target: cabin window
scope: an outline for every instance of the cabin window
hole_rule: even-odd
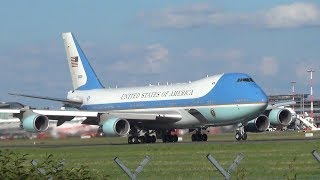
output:
[[[240,78],[236,81],[239,82],[254,82],[252,78]]]

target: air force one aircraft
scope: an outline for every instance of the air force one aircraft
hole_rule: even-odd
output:
[[[66,110],[49,110],[15,109],[0,109],[0,112],[13,113],[15,117],[19,118],[21,122],[21,127],[30,132],[41,132],[47,130],[49,119],[57,120],[57,126],[76,117],[87,117],[82,124],[98,125],[103,132],[108,136],[128,136],[128,143],[153,143],[158,139],[162,139],[163,142],[177,142],[178,138],[176,135],[171,135],[171,131],[175,129],[194,129],[195,133],[191,136],[193,141],[207,141],[207,135],[200,130],[212,126],[221,126],[234,124],[238,124],[238,128],[236,132],[236,139],[246,139],[247,135],[244,127],[247,126],[247,131],[257,131],[268,127],[270,123],[268,117],[261,115],[265,110],[268,105],[268,98],[262,89],[247,74],[237,73],[226,73],[204,78],[190,83],[180,84],[138,87],[109,89],[104,88],[72,33],[68,32],[62,34],[67,55],[67,60],[72,80],[73,90],[68,92],[67,99],[55,98],[40,96],[17,94],[12,94],[15,95],[63,102],[65,106],[74,107],[78,109],[74,111]]]

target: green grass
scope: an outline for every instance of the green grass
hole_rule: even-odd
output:
[[[128,178],[112,159],[119,157],[122,162],[133,172],[146,155],[150,156],[151,160],[138,177],[140,179],[210,179],[214,178],[223,179],[222,176],[205,157],[209,152],[226,170],[240,152],[244,153],[244,157],[236,171],[232,175],[233,180],[242,175],[240,174],[245,174],[246,179],[288,179],[296,174],[298,179],[320,179],[320,165],[310,153],[314,149],[320,152],[320,134],[314,131],[314,138],[307,140],[304,136],[304,132],[274,132],[270,133],[249,134],[247,142],[235,142],[234,135],[229,133],[209,136],[209,140],[214,142],[185,143],[167,144],[160,143],[152,144],[148,144],[126,145],[126,138],[99,138],[87,139],[71,138],[60,140],[22,140],[0,141],[0,145],[17,152],[29,154],[28,158],[40,161],[49,154],[53,154],[55,159],[67,159],[67,165],[78,167],[85,164],[99,179],[126,179]],[[190,141],[190,135],[182,137],[185,142]],[[257,140],[269,140],[272,139],[284,139],[286,140],[268,141],[254,141]],[[306,139],[302,141],[291,141],[287,139]],[[65,145],[65,147],[58,147],[54,145]],[[84,146],[88,144],[93,144],[93,146]],[[71,144],[77,146],[69,146]]]

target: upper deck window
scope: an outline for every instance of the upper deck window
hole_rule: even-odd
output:
[[[252,78],[240,78],[236,81],[239,82],[254,82]]]

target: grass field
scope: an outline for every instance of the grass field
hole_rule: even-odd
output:
[[[22,140],[0,141],[2,148],[10,149],[20,153],[28,153],[28,158],[40,161],[49,154],[53,154],[56,159],[67,159],[67,166],[75,166],[86,165],[93,174],[99,179],[129,179],[112,159],[119,157],[122,162],[133,172],[146,155],[150,156],[151,160],[138,177],[138,179],[213,179],[223,179],[222,176],[205,157],[209,152],[226,170],[240,152],[244,153],[244,157],[237,169],[232,175],[232,179],[243,179],[240,177],[245,177],[245,179],[288,179],[296,175],[298,179],[320,179],[320,165],[311,154],[311,150],[317,150],[320,154],[320,133],[314,131],[314,138],[304,138],[305,132],[268,132],[256,134],[249,134],[247,142],[235,142],[234,135],[229,133],[209,136],[209,142],[189,143],[184,142],[190,142],[190,135],[183,137],[184,141],[182,143],[170,144],[157,143],[155,144],[148,144],[126,145],[126,138],[99,138],[87,139],[71,138],[60,140]],[[289,139],[303,139],[305,140],[295,141]],[[272,139],[276,141],[267,141]]]

